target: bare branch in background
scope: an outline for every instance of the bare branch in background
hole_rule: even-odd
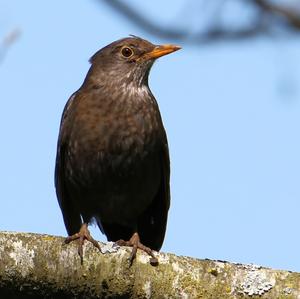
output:
[[[281,4],[275,3],[269,0],[237,0],[233,1],[225,0],[215,0],[215,13],[210,13],[204,8],[199,11],[198,18],[207,20],[207,24],[202,25],[196,33],[185,27],[180,27],[180,19],[176,19],[172,26],[167,26],[154,19],[149,18],[146,13],[125,1],[117,0],[97,0],[104,3],[126,18],[141,29],[151,34],[164,38],[193,43],[207,43],[226,40],[238,40],[247,39],[265,34],[269,34],[273,36],[282,36],[288,33],[300,33],[300,10],[299,8],[300,1],[296,1],[299,7],[293,7],[283,2]],[[234,15],[230,9],[226,10],[226,6],[233,4],[238,4],[241,8],[241,12],[249,12],[249,16],[245,17],[238,15]],[[228,20],[226,22],[219,22],[219,18]],[[245,19],[250,19],[250,22],[245,22]]]
[[[273,16],[278,16],[282,17],[282,20],[291,28],[289,29],[299,30],[300,32],[300,10],[297,11],[295,8],[290,7],[282,5],[274,4],[269,1],[261,0],[253,0],[256,5],[261,8],[264,12],[269,14]]]
[[[167,28],[158,24],[149,18],[145,15],[129,5],[125,1],[113,0],[114,1],[108,0],[100,0],[105,3],[114,9],[114,10],[127,18],[137,26],[147,31],[151,34],[158,35],[161,37],[171,37],[174,39],[182,39],[189,33],[184,30],[178,30],[171,28]]]
[[[21,33],[21,31],[17,28],[13,30],[6,35],[0,44],[0,62],[3,60],[7,52],[7,51],[12,44],[18,39]]]

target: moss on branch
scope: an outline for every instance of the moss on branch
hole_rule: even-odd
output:
[[[114,247],[112,243],[101,243],[102,248],[105,253],[101,253],[87,241],[84,247],[84,262],[82,266],[77,251],[76,244],[63,245],[63,238],[54,236],[24,233],[0,232],[0,298],[103,298],[210,298],[214,299],[231,298],[300,298],[300,274],[286,271],[273,270],[254,265],[246,265],[208,260],[202,260],[162,253],[157,254],[160,264],[156,267],[149,265],[149,256],[139,251],[136,259],[131,267],[129,267],[128,259],[130,252],[129,248]]]

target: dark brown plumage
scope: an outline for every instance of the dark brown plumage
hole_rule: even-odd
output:
[[[156,46],[145,40],[137,37],[131,37],[116,41],[100,50],[90,59],[91,67],[81,87],[71,96],[66,105],[62,117],[58,142],[55,173],[55,183],[58,200],[69,237],[66,242],[79,239],[79,253],[82,258],[82,246],[85,239],[89,240],[100,249],[99,245],[89,234],[88,225],[94,218],[109,241],[116,241],[120,245],[133,246],[131,263],[135,256],[137,248],[144,250],[155,259],[151,249],[157,250],[161,248],[164,238],[170,201],[169,179],[170,175],[169,157],[167,139],[157,103],[148,86],[148,74],[155,59],[179,49],[179,47],[170,45]]]

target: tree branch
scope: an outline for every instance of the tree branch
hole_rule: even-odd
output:
[[[0,298],[12,299],[51,298],[207,298],[252,298],[256,296],[263,298],[300,298],[300,274],[284,271],[279,271],[252,265],[234,264],[222,261],[200,260],[187,257],[179,257],[172,254],[158,253],[159,264],[156,268],[149,264],[149,257],[142,252],[138,252],[137,259],[130,268],[128,258],[131,250],[127,248],[114,247],[112,243],[102,244],[102,251],[107,253],[102,254],[89,243],[85,244],[84,261],[82,266],[77,251],[76,244],[63,245],[63,238],[54,236],[22,233],[2,232],[0,236]]]
[[[288,24],[292,27],[297,30],[300,30],[300,11],[293,9],[283,5],[278,5],[265,0],[253,0],[254,3],[258,6],[265,12],[275,15],[283,17],[287,24]]]
[[[124,16],[132,22],[138,27],[146,29],[149,33],[157,35],[164,38],[166,37],[176,39],[182,39],[189,33],[183,30],[178,30],[170,28],[165,28],[148,18],[137,10],[132,7],[123,1],[115,0],[100,0],[103,2],[115,10],[115,11]]]
[[[0,63],[4,58],[7,51],[10,46],[19,38],[20,34],[20,30],[19,29],[15,29],[10,32],[9,33],[0,43]]]
[[[199,11],[199,19],[209,19],[207,24],[203,24],[196,34],[185,28],[180,28],[178,25],[174,26],[165,26],[155,19],[150,19],[147,14],[138,9],[126,1],[116,0],[98,0],[99,3],[103,2],[139,28],[149,33],[163,38],[192,43],[197,44],[206,44],[221,41],[234,41],[252,38],[260,35],[273,33],[273,36],[278,35],[277,27],[280,26],[296,32],[300,32],[300,11],[295,9],[290,8],[286,5],[280,5],[274,4],[266,0],[252,0],[248,1],[240,0],[240,5],[244,5],[244,11],[252,11],[252,16],[249,23],[244,25],[242,17],[238,25],[237,18],[234,14],[229,14],[227,9],[227,19],[229,19],[235,24],[234,28],[227,24],[215,24],[214,14],[208,14],[205,10]],[[226,9],[223,8],[227,2],[218,0],[216,7],[219,17],[222,15],[226,16]],[[273,18],[280,16],[284,22],[275,22],[279,19]],[[266,18],[266,16],[271,16],[271,18]],[[177,20],[174,24],[178,24]],[[288,25],[283,27],[283,24]]]

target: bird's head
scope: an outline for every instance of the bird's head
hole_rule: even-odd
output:
[[[148,75],[152,65],[156,59],[180,49],[180,46],[170,45],[155,45],[146,40],[132,35],[131,37],[118,40],[101,49],[92,56],[90,60],[92,65],[89,73],[87,79],[94,81],[101,85],[114,82],[120,85],[130,83],[139,86],[148,83]]]

